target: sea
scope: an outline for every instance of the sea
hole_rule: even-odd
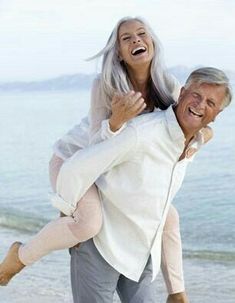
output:
[[[17,240],[24,242],[35,234],[44,224],[58,216],[57,211],[51,206],[48,195],[51,191],[48,175],[48,162],[52,154],[53,143],[82,119],[88,112],[90,95],[87,89],[77,91],[19,92],[0,92],[0,137],[1,143],[0,172],[0,260],[2,259],[11,243]],[[200,152],[190,165],[183,185],[173,202],[179,212],[180,218],[184,260],[184,269],[186,288],[191,303],[235,303],[235,134],[235,104],[231,104],[216,120],[212,125],[214,132],[214,137]],[[0,303],[72,303],[72,298],[70,284],[70,257],[67,249],[50,254],[35,264],[24,269],[21,274],[15,277],[7,287],[0,287]],[[158,274],[158,302],[162,303],[166,301],[167,294],[162,275]],[[116,296],[114,302],[119,302]]]

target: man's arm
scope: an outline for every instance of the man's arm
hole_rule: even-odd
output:
[[[74,211],[78,202],[88,189],[97,179],[100,175],[108,171],[117,165],[118,165],[132,157],[137,145],[137,138],[136,129],[129,125],[124,131],[117,136],[100,143],[78,151],[72,157],[65,161],[60,170],[57,180],[57,184],[56,188],[57,194],[52,200],[53,205],[58,208],[67,215],[71,215]]]

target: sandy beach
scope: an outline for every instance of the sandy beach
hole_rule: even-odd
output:
[[[61,303],[73,303],[70,286],[70,277],[69,266],[70,258],[67,250],[55,252],[33,265],[24,269],[21,274],[15,277],[7,287],[0,287],[0,303],[50,303],[54,302]],[[186,283],[186,288],[192,303],[235,303],[235,292],[232,286],[234,284],[235,272],[235,268],[234,261],[211,261],[204,259],[196,258],[192,259],[185,256],[184,261],[184,267]],[[5,234],[4,241],[1,241],[0,256],[1,260],[10,243],[20,238],[23,242],[31,235],[19,233],[18,231],[2,228],[1,232]],[[164,303],[167,295],[161,272],[157,277],[158,283],[158,288],[157,290],[159,303]],[[115,294],[114,303],[120,302]]]

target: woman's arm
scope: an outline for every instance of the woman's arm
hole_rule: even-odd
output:
[[[90,128],[89,133],[90,137],[89,140],[90,144],[95,144],[99,142],[110,138],[120,133],[126,126],[126,122],[133,118],[143,111],[145,107],[144,99],[142,98],[141,94],[133,91],[129,92],[128,94],[122,95],[115,94],[110,101],[101,91],[99,77],[94,82],[91,95],[91,101],[89,115],[89,120]],[[110,106],[108,106],[107,102],[111,102]]]

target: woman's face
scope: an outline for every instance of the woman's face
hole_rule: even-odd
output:
[[[141,22],[133,20],[134,21],[127,21],[123,23],[120,27],[118,32],[119,50],[119,54],[120,60],[123,60],[128,66],[133,67],[138,65],[149,64],[150,66],[154,53],[154,48],[152,39],[149,33]]]

